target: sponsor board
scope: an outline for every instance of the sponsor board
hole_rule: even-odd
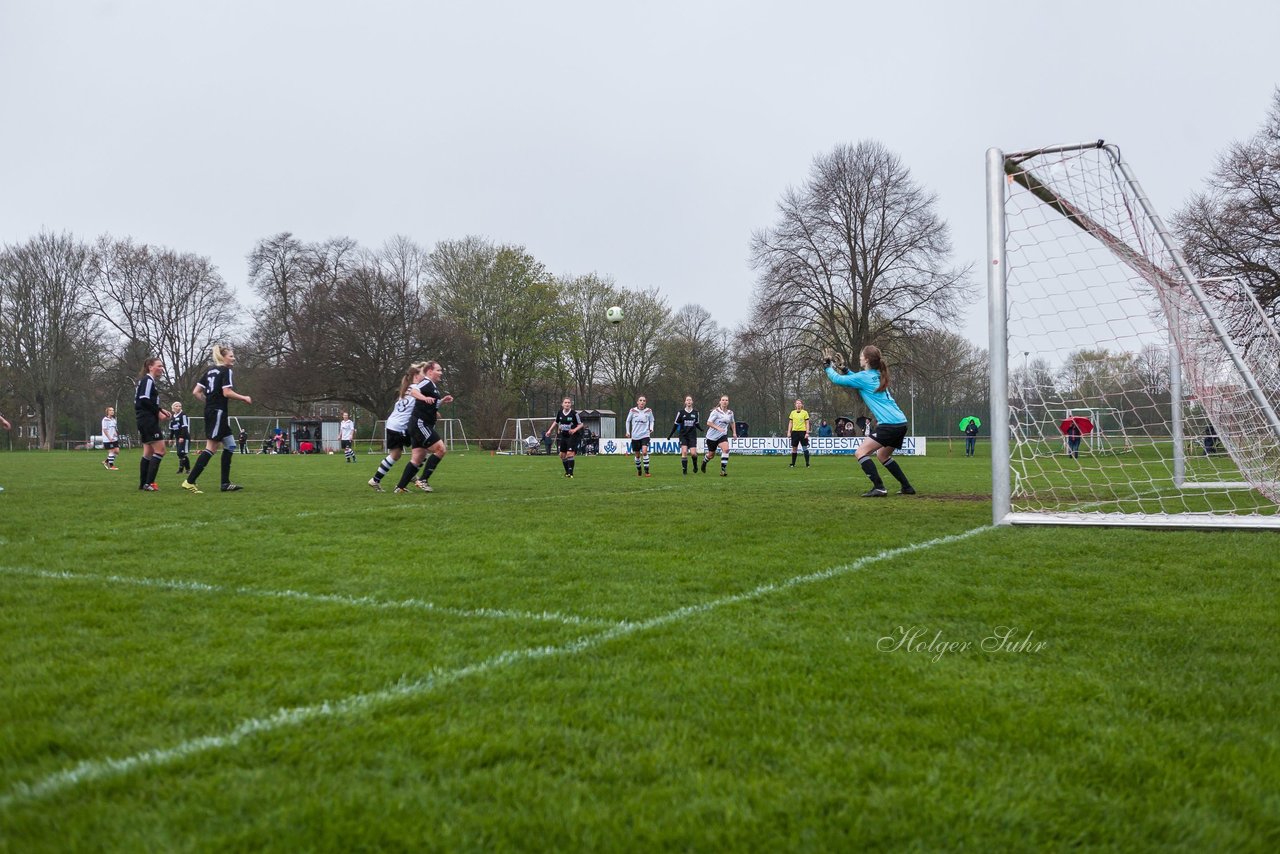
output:
[[[789,455],[791,451],[790,437],[751,437],[730,440],[730,454],[759,455]],[[810,439],[810,454],[815,455],[853,455],[865,437],[816,437]],[[927,437],[908,436],[904,440],[902,449],[894,453],[905,456],[924,456],[926,452]],[[600,439],[598,451],[602,454],[631,454],[630,443],[627,439]],[[649,449],[650,455],[671,454],[679,455],[680,447],[678,439],[650,439]],[[705,439],[698,438],[698,453],[705,453]]]

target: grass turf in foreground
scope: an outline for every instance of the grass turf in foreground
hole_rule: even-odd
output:
[[[1276,593],[1272,533],[997,530],[676,618],[639,630],[519,618],[491,619],[240,594],[170,590],[0,572],[0,663],[5,673],[0,755],[0,844],[10,850],[465,848],[1060,848],[1070,846],[1269,850],[1279,841]],[[812,470],[787,470],[780,459],[733,459],[730,478],[680,478],[677,461],[659,458],[653,480],[636,479],[621,460],[584,460],[574,481],[560,479],[554,461],[461,456],[445,460],[436,495],[377,496],[362,485],[377,460],[238,458],[235,476],[251,488],[238,495],[131,494],[76,454],[3,456],[5,567],[194,581],[224,587],[431,601],[441,606],[641,621],[986,523],[986,461],[939,457],[904,463],[925,495],[867,503],[850,460],[819,458]],[[309,706],[490,660],[500,651],[549,648],[561,654],[523,657],[416,692],[248,736],[236,744],[23,798],[23,788],[68,768],[225,733],[280,706]],[[1047,645],[1015,651],[980,648],[1002,625]],[[910,630],[970,648],[943,652],[893,647]],[[150,541],[150,559],[130,552],[139,532]],[[220,562],[206,560],[214,536],[226,553]]]

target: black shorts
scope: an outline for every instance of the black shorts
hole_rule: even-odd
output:
[[[709,454],[721,444],[729,442],[730,437],[727,433],[723,435],[715,438],[708,436],[706,440],[706,449]]]
[[[631,451],[633,454],[646,453],[648,452],[650,441],[650,437],[645,437],[643,438],[631,440]]]
[[[110,450],[118,449],[120,445],[118,441],[114,442],[103,442],[103,449]]]
[[[577,453],[579,449],[579,433],[565,433],[559,434],[558,445],[558,452],[562,454],[567,453]]]
[[[410,443],[412,449],[429,449],[441,440],[434,430],[434,425],[429,425],[419,418],[410,428]]]
[[[807,434],[803,431],[796,431],[792,430],[790,434],[791,443],[791,447],[795,448],[801,445],[807,448],[809,445],[809,439]]]
[[[345,451],[352,448],[352,444],[353,440],[346,439],[348,440],[340,440],[340,449]]]
[[[221,441],[233,435],[227,411],[222,409],[214,408],[206,408],[204,414],[204,421],[206,432],[206,440],[211,441]]]
[[[883,446],[895,449],[901,449],[908,429],[908,423],[894,424],[879,423],[870,435],[871,439]]]
[[[148,414],[146,415],[139,415],[137,418],[137,426],[143,443],[146,444],[164,440],[164,434],[161,429],[158,417]]]
[[[385,432],[385,443],[388,450],[399,450],[410,446],[410,441],[408,436],[403,432],[387,429]]]
[[[687,434],[682,432],[679,436],[679,443],[681,448],[688,448],[696,450],[697,444],[697,432],[691,432]]]

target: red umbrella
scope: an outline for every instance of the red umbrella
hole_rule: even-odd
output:
[[[1091,433],[1094,429],[1094,425],[1091,420],[1083,416],[1072,416],[1063,420],[1060,425],[1061,432],[1066,434],[1073,423],[1083,436]]]

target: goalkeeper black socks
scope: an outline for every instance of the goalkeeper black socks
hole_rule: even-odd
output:
[[[221,483],[226,484],[230,482],[230,472],[232,460],[234,455],[233,451],[224,448],[221,455]]]
[[[897,463],[895,459],[891,458],[883,463],[886,470],[905,488],[910,488],[911,486],[905,474]]]
[[[159,467],[163,459],[164,454],[156,454],[150,460],[147,474],[143,483],[155,483],[157,479]]]
[[[874,459],[870,454],[860,460],[861,468],[870,480],[875,488],[880,489],[884,488],[883,482],[876,468]]]

